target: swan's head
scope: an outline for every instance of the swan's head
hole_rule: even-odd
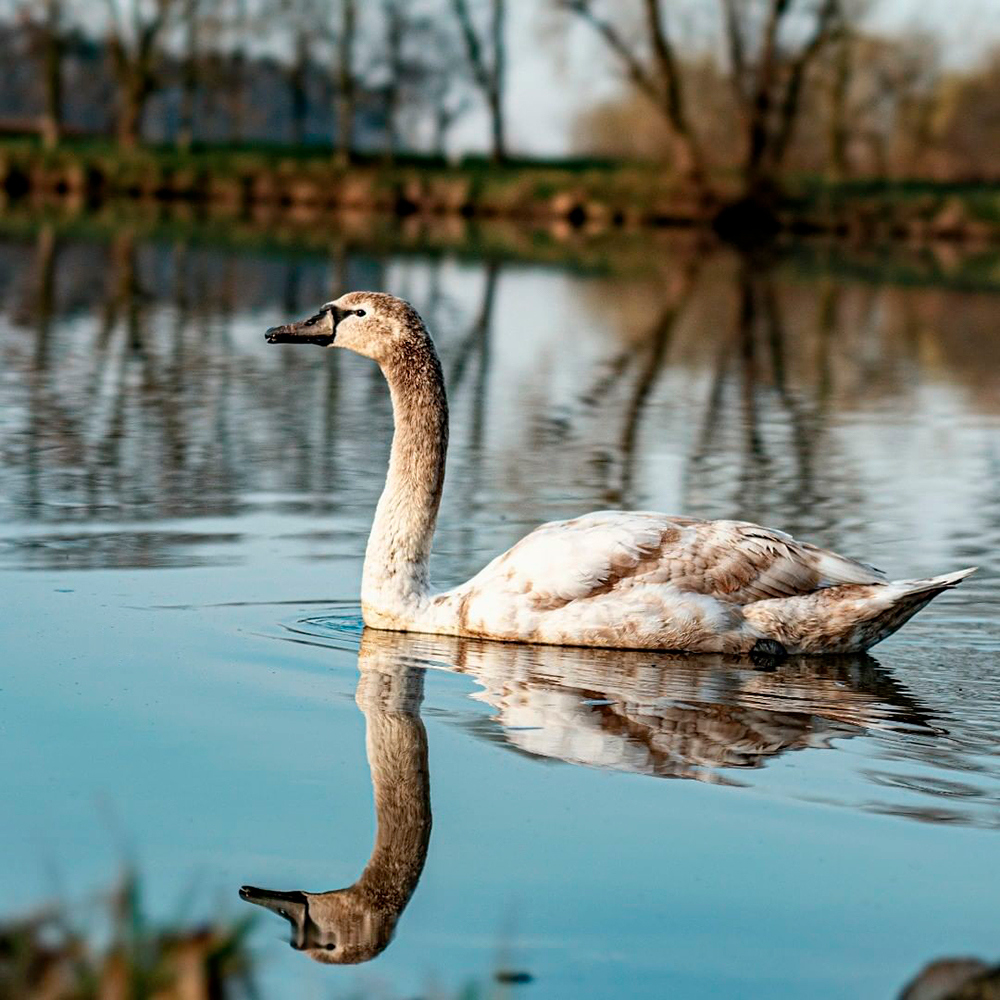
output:
[[[354,291],[323,305],[315,315],[301,321],[270,328],[264,336],[268,343],[314,344],[325,347],[343,347],[382,363],[401,346],[416,339],[425,340],[429,336],[420,317],[408,302],[385,293]]]
[[[287,892],[244,886],[240,889],[240,898],[278,913],[291,924],[291,947],[319,962],[330,964],[355,964],[371,960],[383,951],[391,939],[399,914],[375,907],[354,887],[327,893]]]

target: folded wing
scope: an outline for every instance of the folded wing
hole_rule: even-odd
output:
[[[469,583],[473,587],[488,587],[524,595],[540,610],[561,607],[568,603],[638,586],[670,585],[682,592],[700,594],[738,605],[763,599],[798,595],[838,584],[884,582],[885,576],[873,567],[796,540],[787,534],[740,521],[710,521],[646,512],[603,511],[575,519],[544,524],[496,559]]]

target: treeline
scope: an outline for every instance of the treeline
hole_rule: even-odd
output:
[[[375,154],[392,161],[400,151],[443,154],[452,125],[474,107],[488,120],[492,160],[509,162],[505,93],[510,72],[524,47],[510,44],[509,0],[0,0],[0,44],[8,57],[0,86],[0,113],[10,128],[36,130],[50,149],[72,132],[113,135],[124,150],[148,141],[185,151],[200,143],[268,143],[331,148],[340,167]],[[535,0],[526,28],[555,63],[563,47],[583,44],[607,57],[593,68],[623,80],[623,96],[581,113],[574,129],[577,152],[652,161],[659,184],[703,207],[686,214],[712,215],[720,205],[752,211],[730,222],[756,230],[777,225],[775,212],[792,176],[808,175],[835,182],[875,178],[975,183],[1000,181],[1000,48],[976,68],[948,69],[940,41],[927,35],[875,33],[870,24],[876,0]],[[968,24],[974,34],[996,30],[988,24]]]
[[[669,159],[698,188],[709,187],[713,177],[738,176],[746,194],[761,194],[790,174],[821,175],[834,182],[854,178],[902,178],[968,182],[1000,180],[1000,43],[980,65],[960,71],[947,68],[940,38],[926,33],[878,34],[866,27],[865,14],[878,4],[838,0],[719,0],[702,4],[696,44],[681,46],[674,14],[692,5],[651,0],[556,0],[563,11],[597,35],[626,80],[622,95],[582,113],[575,124],[575,148],[581,153]],[[969,33],[996,31],[996,23],[968,23]]]
[[[9,131],[36,129],[51,149],[67,134],[111,134],[128,150],[143,142],[172,143],[185,150],[198,142],[324,144],[335,146],[337,158],[347,163],[356,151],[379,151],[390,157],[403,148],[442,152],[450,127],[479,99],[488,110],[492,124],[492,153],[497,160],[506,156],[502,82],[505,72],[505,0],[204,0],[0,0],[0,38],[9,71],[0,82],[0,116]]]

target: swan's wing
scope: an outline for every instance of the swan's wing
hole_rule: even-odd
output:
[[[493,562],[469,583],[471,589],[497,589],[527,595],[538,610],[554,608],[634,584],[671,584],[681,591],[706,595],[732,603],[744,604],[760,599],[791,596],[842,583],[871,583],[884,581],[884,576],[874,568],[794,539],[783,533],[745,522],[707,521],[643,512],[606,511],[570,520],[542,525]]]

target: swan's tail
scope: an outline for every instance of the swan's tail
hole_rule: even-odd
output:
[[[977,570],[973,567],[931,578],[887,582],[883,584],[850,584],[827,588],[796,597],[762,600],[743,607],[745,620],[765,638],[780,642],[789,653],[848,653],[865,651],[893,633],[943,591],[954,587]]]

